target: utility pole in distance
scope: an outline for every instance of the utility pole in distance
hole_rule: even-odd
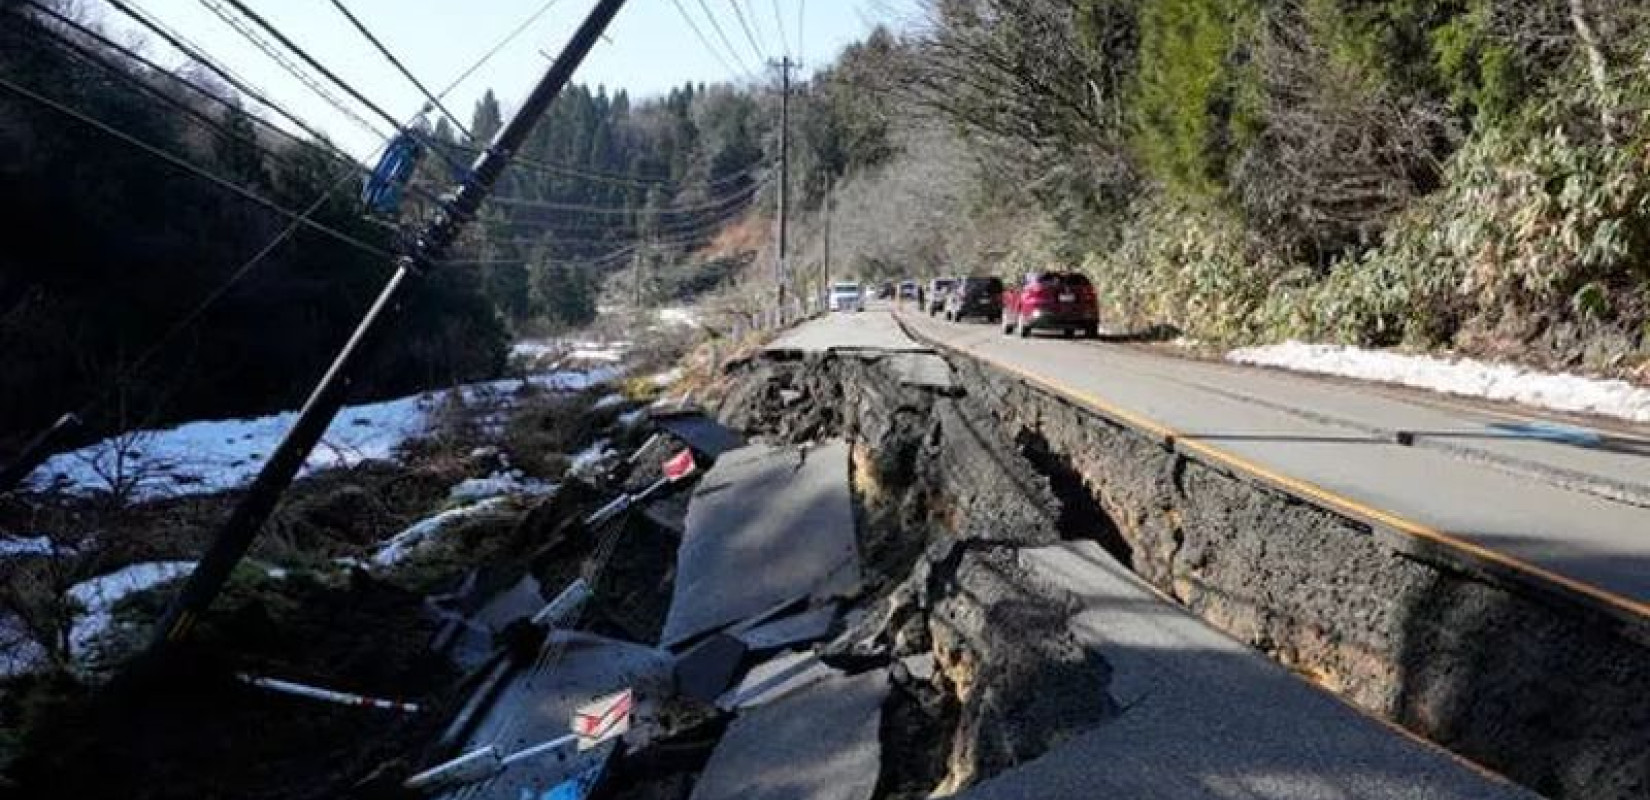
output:
[[[159,622],[151,650],[157,651],[186,637],[216,597],[343,404],[346,393],[369,355],[385,342],[391,320],[399,313],[410,285],[442,260],[462,228],[470,223],[504,169],[622,6],[626,0],[599,0],[516,113],[477,160],[452,197],[442,204],[441,213],[422,229],[397,262],[394,273],[307,400],[299,416],[218,531],[217,536]]]
[[[789,140],[790,70],[798,66],[788,56],[773,65],[781,70],[781,115],[779,136],[780,152],[780,175],[778,205],[778,253],[775,266],[776,293],[779,311],[783,314],[786,298],[786,284],[789,279],[788,262],[788,232]]]
[[[821,290],[821,301],[827,300],[830,292],[831,272],[831,229],[833,209],[834,178],[828,186],[824,197],[823,218],[823,248]]]

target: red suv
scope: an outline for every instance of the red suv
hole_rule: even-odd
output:
[[[1004,333],[1011,334],[1018,330],[1022,337],[1027,337],[1036,329],[1061,329],[1068,337],[1079,331],[1091,339],[1098,336],[1098,306],[1095,288],[1086,276],[1073,272],[1035,272],[1027,274],[1021,287],[1006,289],[1004,293]]]

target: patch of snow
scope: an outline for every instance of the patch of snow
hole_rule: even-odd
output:
[[[47,666],[48,655],[44,647],[30,635],[22,619],[12,612],[0,612],[0,681],[39,671]]]
[[[379,567],[388,567],[396,565],[423,546],[431,539],[460,522],[476,517],[492,514],[503,510],[512,500],[508,497],[494,497],[474,504],[448,510],[419,521],[382,544],[371,560],[372,564]]]
[[[28,536],[0,535],[0,558],[5,558],[25,556],[51,556],[57,553],[58,549],[50,537],[44,535]]]
[[[241,487],[256,475],[298,417],[296,411],[255,418],[192,422],[169,428],[132,432],[50,458],[30,475],[27,486],[38,491],[58,490],[83,497],[120,488],[135,502],[190,495],[216,493]],[[387,401],[343,408],[304,465],[301,476],[332,468],[351,467],[369,460],[393,460],[406,442],[427,432],[446,392],[437,390]],[[524,386],[547,391],[582,391],[624,375],[622,367],[612,366],[581,370],[560,370],[457,387],[467,404],[508,407]]]
[[[622,405],[628,401],[624,395],[615,393],[606,395],[596,401],[592,406],[592,410],[602,410]]]
[[[547,357],[560,354],[565,348],[559,343],[552,341],[523,340],[511,345],[510,358],[518,359],[536,360]]]
[[[543,496],[555,490],[555,485],[544,481],[528,477],[518,469],[507,472],[499,472],[484,478],[474,478],[465,480],[449,489],[449,501],[470,502],[509,495],[522,496]]]
[[[91,653],[93,645],[114,626],[113,610],[121,600],[131,595],[185,577],[194,567],[196,563],[185,561],[135,563],[111,573],[79,583],[69,589],[65,595],[80,605],[82,612],[73,623],[70,634],[71,653],[83,660]]]
[[[581,474],[616,456],[616,452],[609,447],[609,440],[602,439],[572,457],[567,471],[572,474]]]
[[[649,376],[646,380],[656,387],[662,388],[667,387],[681,380],[684,375],[684,371],[678,367]]]
[[[700,319],[697,313],[690,309],[679,307],[661,308],[656,312],[656,316],[660,323],[677,326],[688,327],[700,327]]]
[[[621,362],[625,356],[624,351],[615,349],[576,349],[569,354],[569,358],[573,360],[610,362],[615,363]]]
[[[1228,361],[1398,384],[1440,392],[1512,402],[1548,409],[1603,415],[1650,424],[1650,390],[1618,380],[1603,380],[1562,373],[1548,373],[1507,364],[1490,363],[1467,358],[1453,359],[1370,350],[1347,346],[1313,344],[1291,341],[1280,344],[1238,349],[1227,354]]]
[[[630,428],[634,427],[643,421],[646,417],[648,413],[648,408],[639,408],[629,412],[622,414],[617,418],[617,422],[624,428]]]

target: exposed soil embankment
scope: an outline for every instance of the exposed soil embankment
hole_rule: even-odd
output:
[[[1075,477],[1116,524],[1135,571],[1212,623],[1353,702],[1551,796],[1581,798],[1642,796],[1650,787],[1650,658],[1643,631],[1633,631],[1602,612],[1506,585],[1447,561],[1419,555],[1409,543],[1178,454],[1144,437],[967,359],[953,363],[969,394],[991,408],[999,428],[1043,440],[1062,471]]]
[[[1514,588],[1423,554],[1386,534],[1193,460],[1065,402],[968,361],[953,362],[956,391],[940,392],[903,383],[892,358],[862,355],[759,359],[736,366],[721,415],[736,428],[790,442],[839,435],[854,443],[854,479],[873,610],[828,649],[841,660],[934,658],[935,673],[938,699],[908,693],[910,704],[891,716],[909,729],[885,736],[885,746],[907,757],[886,760],[879,796],[918,796],[931,789],[958,790],[1020,764],[1119,712],[1109,692],[1110,666],[1072,639],[1073,602],[1026,575],[1017,550],[1088,538],[1211,623],[1342,696],[1548,795],[1581,798],[1643,796],[1650,783],[1650,661],[1644,635],[1597,611]]]

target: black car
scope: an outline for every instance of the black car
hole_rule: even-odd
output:
[[[945,319],[953,321],[961,321],[968,317],[978,317],[994,323],[1002,321],[1004,281],[996,277],[968,277],[959,281],[955,288],[947,296],[944,307]]]

